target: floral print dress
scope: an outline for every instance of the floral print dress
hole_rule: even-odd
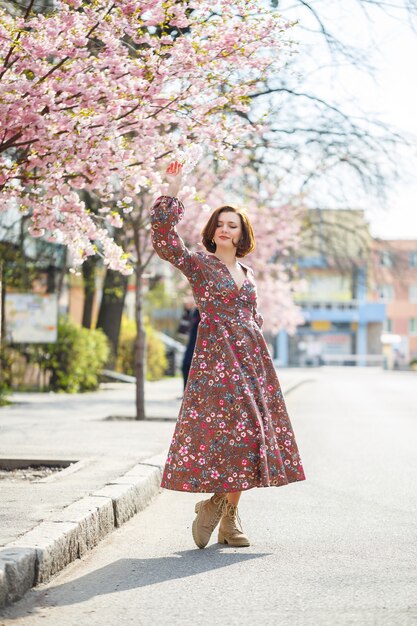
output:
[[[247,277],[239,290],[227,266],[218,258],[210,253],[189,251],[174,227],[184,216],[184,205],[176,198],[162,196],[156,200],[151,210],[152,244],[158,255],[178,268],[188,278],[201,317],[194,353],[188,379],[165,467],[161,484],[164,488],[178,491],[222,493],[246,490],[255,487],[281,486],[293,482],[305,480],[305,475],[279,383],[262,331],[263,317],[257,312],[257,292],[252,269],[241,262]]]

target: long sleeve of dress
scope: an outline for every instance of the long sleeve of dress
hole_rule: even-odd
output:
[[[254,319],[260,329],[262,329],[264,321],[263,315],[259,313],[258,308],[258,298],[256,285],[254,272],[252,268],[250,270],[252,276],[254,288],[253,314]]]
[[[254,317],[255,321],[259,327],[261,329],[262,329],[264,321],[263,315],[258,312],[257,304],[257,300],[256,302],[254,312]]]
[[[198,263],[196,254],[189,251],[181,238],[177,233],[176,226],[180,221],[184,214],[184,206],[181,201],[177,198],[166,196],[161,196],[155,202],[152,207],[150,212],[152,229],[151,233],[152,245],[158,255],[163,259],[168,261],[180,270],[188,279],[196,271]]]
[[[264,319],[262,315],[257,311],[256,310],[254,317],[254,318],[260,329],[262,329],[264,321]]]

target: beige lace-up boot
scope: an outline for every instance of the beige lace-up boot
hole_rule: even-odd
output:
[[[217,542],[227,544],[234,547],[245,547],[250,546],[250,541],[243,531],[241,521],[238,512],[238,507],[226,501],[222,517],[221,518]]]
[[[213,531],[219,522],[221,517],[226,500],[226,494],[215,494],[209,499],[198,502],[195,506],[195,510],[197,516],[192,525],[192,532],[195,543],[200,548],[204,548],[207,544]]]

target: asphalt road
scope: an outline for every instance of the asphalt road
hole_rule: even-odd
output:
[[[308,480],[279,488],[251,490],[243,495],[240,510],[243,525],[253,544],[249,548],[235,549],[217,544],[215,534],[206,550],[197,550],[191,538],[193,507],[199,496],[165,491],[147,509],[111,535],[82,561],[77,561],[47,585],[35,589],[6,612],[1,624],[57,626],[190,625],[214,625],[345,626],[407,626],[417,624],[417,374],[381,371],[376,369],[322,368],[313,372],[315,380],[299,386],[286,399]]]

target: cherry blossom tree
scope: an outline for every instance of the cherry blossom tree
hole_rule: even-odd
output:
[[[0,188],[2,192],[2,209],[14,204],[32,216],[31,235],[44,236],[69,246],[75,267],[99,250],[109,267],[127,273],[131,271],[127,256],[109,235],[107,224],[122,227],[122,219],[107,205],[98,218],[91,213],[78,192],[82,190],[95,193],[105,203],[111,203],[117,186],[129,186],[136,193],[159,183],[156,163],[178,146],[201,141],[221,152],[224,146],[237,144],[244,122],[229,113],[248,111],[248,94],[270,71],[279,71],[283,61],[283,51],[290,45],[286,34],[289,24],[259,0],[220,0],[213,6],[201,0],[178,2],[174,0],[118,0],[96,3],[79,0],[59,0],[52,12],[34,14],[31,0],[23,15],[12,15],[0,7]]]

